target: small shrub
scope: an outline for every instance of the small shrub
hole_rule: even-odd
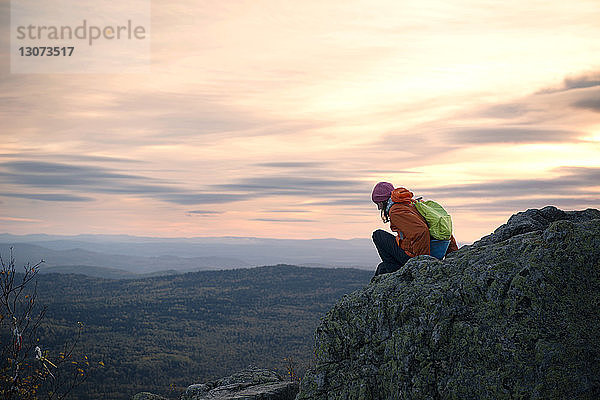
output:
[[[87,379],[90,366],[87,356],[76,359],[74,352],[82,332],[83,325],[79,324],[77,336],[70,342],[65,343],[62,351],[57,354],[51,354],[39,340],[38,329],[45,316],[46,308],[36,304],[37,294],[37,276],[43,260],[32,266],[28,263],[20,274],[16,270],[12,247],[8,263],[0,256],[0,398],[8,400],[16,399],[25,400],[45,398],[50,399],[66,399],[73,389]]]

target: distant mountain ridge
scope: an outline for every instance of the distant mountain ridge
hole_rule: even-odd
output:
[[[70,272],[75,272],[73,266],[87,266],[106,269],[121,270],[126,273],[145,274],[168,270],[184,271],[236,268],[248,266],[245,262],[234,258],[216,257],[197,257],[185,258],[174,256],[157,256],[149,257],[101,253],[78,248],[63,250],[55,250],[33,244],[21,243],[12,244],[0,243],[0,251],[6,259],[12,246],[17,266],[23,265],[27,263],[34,264],[43,259],[45,262],[42,267],[41,272],[61,272],[56,267],[71,267]],[[85,269],[81,269],[80,273],[88,275]],[[98,276],[94,274],[90,276]]]
[[[378,257],[370,238],[345,240],[337,239],[315,239],[309,240],[273,239],[242,237],[155,238],[120,235],[88,235],[66,236],[40,234],[30,235],[14,235],[5,233],[0,235],[1,250],[4,252],[9,245],[35,245],[58,253],[23,247],[23,257],[16,256],[30,262],[43,258],[48,261],[48,265],[91,265],[101,267],[115,268],[137,273],[144,273],[170,269],[185,271],[215,268],[233,268],[283,263],[324,267],[354,267],[371,270],[378,262]]]
[[[142,279],[152,277],[174,275],[186,273],[185,271],[178,271],[172,269],[146,273],[134,273],[121,269],[105,267],[101,267],[84,265],[65,265],[63,266],[45,266],[40,269],[40,273],[45,274],[74,274],[85,275],[89,277],[94,277],[106,279]]]

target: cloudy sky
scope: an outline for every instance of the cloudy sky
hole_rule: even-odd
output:
[[[10,74],[10,2],[0,0],[2,34],[0,85],[0,232],[65,234],[107,233],[170,237],[191,236],[248,236],[286,238],[367,237],[382,224],[369,196],[373,185],[382,179],[444,204],[454,217],[457,240],[468,243],[490,232],[514,212],[551,204],[567,210],[600,206],[600,4],[597,0],[505,0],[428,0],[401,2],[394,0],[219,0],[152,0],[151,47],[151,74]]]

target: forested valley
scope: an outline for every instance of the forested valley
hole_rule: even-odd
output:
[[[344,295],[362,287],[368,283],[373,272],[355,269],[325,269],[280,265],[267,267],[199,272],[134,280],[110,280],[77,275],[57,274],[39,275],[36,302],[48,308],[40,331],[40,347],[56,353],[77,337],[78,323],[83,323],[83,328],[76,350],[80,356],[87,356],[90,364],[86,382],[74,390],[77,399],[128,399],[138,391],[148,391],[174,398],[189,385],[226,375],[250,365],[273,368],[285,376],[291,359],[296,375],[301,376],[313,360],[313,335],[321,317]]]

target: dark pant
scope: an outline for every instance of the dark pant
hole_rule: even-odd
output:
[[[402,249],[398,244],[394,235],[380,229],[373,232],[372,238],[382,261],[378,266],[374,276],[386,273],[394,272],[401,268],[410,258]]]

